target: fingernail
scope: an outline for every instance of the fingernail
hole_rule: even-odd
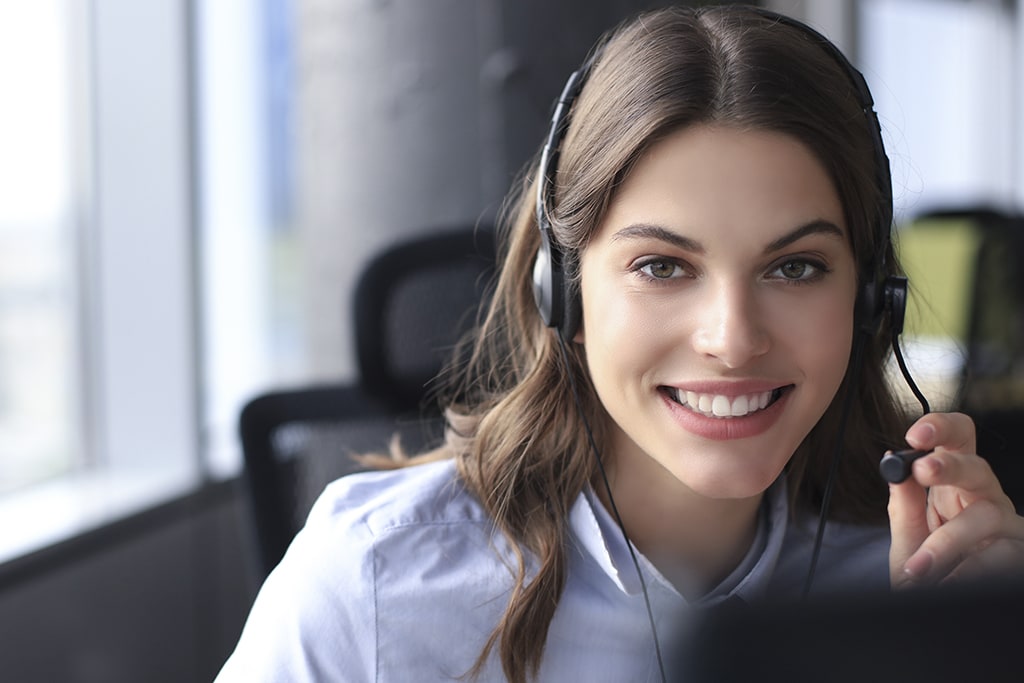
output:
[[[932,444],[935,436],[935,429],[930,423],[917,423],[908,430],[905,437],[910,444],[916,447],[920,447]]]
[[[909,558],[905,564],[904,569],[905,574],[910,578],[914,580],[919,580],[925,577],[931,568],[933,563],[933,557],[928,551],[923,551],[915,554]]]

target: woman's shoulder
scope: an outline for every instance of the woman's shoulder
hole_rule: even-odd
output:
[[[347,475],[327,486],[283,559],[261,588],[238,646],[219,681],[280,680],[413,680],[412,671],[420,671],[432,657],[459,672],[467,671],[482,646],[481,636],[496,622],[508,581],[507,566],[494,551],[500,544],[484,511],[463,485],[451,460],[396,469]],[[377,655],[383,648],[389,652],[385,659]]]
[[[356,473],[341,478],[328,485],[313,506],[304,529],[342,526],[356,532],[362,531],[373,538],[404,529],[441,524],[474,524],[488,523],[488,517],[475,497],[468,491],[459,477],[453,460],[443,460],[396,469]]]

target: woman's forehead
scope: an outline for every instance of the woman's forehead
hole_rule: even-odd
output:
[[[781,238],[792,230],[817,222],[831,224],[843,233],[847,232],[842,204],[829,174],[811,151],[796,138],[777,132],[704,125],[682,129],[653,144],[635,163],[613,194],[595,237],[610,234],[629,225],[660,225],[685,235],[745,229],[737,238],[756,239],[766,244]]]

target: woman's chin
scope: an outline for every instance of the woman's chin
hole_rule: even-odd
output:
[[[713,467],[689,472],[672,472],[673,476],[691,491],[705,498],[719,500],[733,499],[740,500],[760,496],[775,482],[783,468],[756,468],[748,467],[734,468]]]

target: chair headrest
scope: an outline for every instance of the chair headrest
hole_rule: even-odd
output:
[[[371,258],[356,283],[354,307],[357,358],[361,387],[366,393],[384,400],[398,408],[415,408],[424,400],[431,381],[442,368],[459,338],[473,326],[480,304],[489,297],[496,261],[494,232],[488,227],[465,227],[426,235],[395,243]]]

